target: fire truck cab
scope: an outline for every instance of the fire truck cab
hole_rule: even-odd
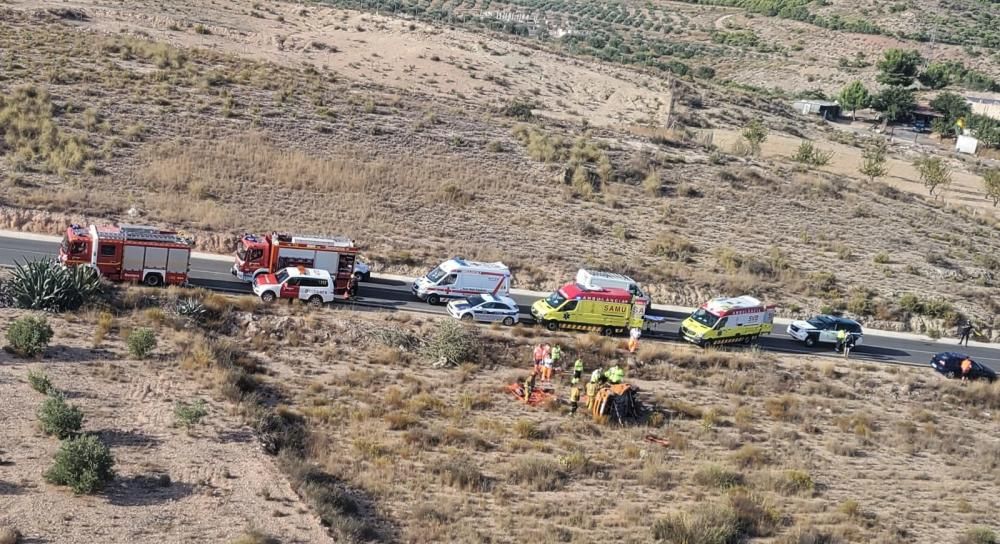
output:
[[[59,262],[66,266],[92,266],[104,277],[113,281],[128,281],[141,282],[149,286],[158,286],[166,284],[182,285],[188,281],[192,240],[174,231],[164,230],[149,226],[126,225],[114,226],[88,226],[71,225],[66,232],[60,247]]]
[[[246,234],[241,238],[236,251],[236,259],[231,271],[234,276],[245,282],[252,282],[263,274],[273,274],[286,267],[300,267],[328,271],[335,284],[334,289],[338,297],[346,297],[349,293],[358,250],[351,239],[343,237],[324,237],[291,235],[276,233],[262,235]]]

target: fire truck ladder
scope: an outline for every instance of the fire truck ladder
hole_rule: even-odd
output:
[[[289,237],[292,243],[338,247],[350,248],[354,246],[353,240],[346,237],[333,237],[293,235]]]
[[[168,233],[162,232],[153,227],[126,225],[120,226],[120,233],[110,233],[105,237],[127,240],[161,242],[185,244],[190,244],[190,240],[176,233]]]

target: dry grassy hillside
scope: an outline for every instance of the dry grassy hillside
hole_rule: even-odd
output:
[[[777,358],[763,353],[703,351],[645,341],[636,360],[628,360],[617,340],[581,335],[539,336],[537,329],[464,328],[454,322],[420,316],[283,307],[257,308],[250,302],[194,292],[132,289],[113,295],[104,311],[48,318],[57,332],[43,360],[31,362],[0,354],[0,374],[13,443],[4,443],[0,469],[2,525],[15,527],[29,539],[84,542],[100,527],[104,541],[119,542],[227,541],[251,526],[284,542],[321,542],[324,529],[339,541],[430,542],[590,542],[617,539],[629,542],[737,542],[746,537],[771,542],[971,543],[997,529],[989,507],[997,492],[1000,458],[995,412],[1000,406],[999,386],[948,382],[924,368],[873,366],[830,359]],[[627,380],[640,387],[647,416],[636,426],[622,427],[568,414],[562,401],[534,409],[510,397],[502,386],[524,377],[531,345],[544,340],[564,345],[567,357],[582,357],[588,369],[618,361],[627,367]],[[56,439],[40,437],[32,410],[43,397],[29,387],[28,371],[42,372],[86,413],[85,428],[110,444],[119,474],[104,494],[83,498],[41,481]],[[128,327],[150,327],[159,341],[151,358],[137,362],[125,349]],[[173,404],[208,398],[209,414],[188,431],[176,426]],[[202,301],[203,314],[178,314],[182,296]],[[434,368],[430,363],[445,353],[460,365]],[[643,440],[649,434],[669,440],[668,448]],[[567,395],[566,376],[557,376],[556,393]],[[23,311],[0,315],[4,328]],[[258,444],[279,455],[266,460]]]
[[[643,75],[471,33],[334,9],[277,4],[264,13],[242,2],[225,2],[193,12],[166,3],[147,16],[83,2],[55,9],[19,3],[4,12],[0,40],[12,55],[2,82],[6,159],[1,165],[5,225],[57,233],[67,221],[141,220],[179,226],[196,233],[203,248],[229,252],[237,232],[283,229],[345,233],[361,241],[379,271],[417,272],[452,254],[510,262],[522,287],[552,288],[581,264],[622,270],[649,284],[659,301],[692,304],[721,293],[753,292],[780,304],[786,315],[841,308],[882,326],[946,333],[962,314],[975,316],[986,331],[993,327],[996,235],[992,210],[965,205],[977,192],[972,165],[956,164],[957,185],[941,199],[924,199],[912,168],[892,168],[885,185],[863,183],[849,165],[857,160],[864,138],[847,139],[796,119],[781,101],[729,89]],[[732,152],[731,136],[755,116],[766,120],[775,143],[805,137],[842,140],[831,168],[809,169],[788,160],[794,149],[767,145],[762,159]],[[422,58],[419,65],[370,47],[375,42],[409,44],[399,50]],[[672,101],[671,130],[660,129]],[[362,53],[374,64],[357,63]]]

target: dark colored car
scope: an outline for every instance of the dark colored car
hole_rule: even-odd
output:
[[[936,371],[949,378],[960,378],[962,374],[961,365],[963,360],[968,359],[972,362],[972,368],[969,374],[969,379],[984,379],[992,383],[997,379],[997,374],[991,369],[974,361],[967,355],[955,352],[944,352],[934,355],[931,359],[930,364]]]

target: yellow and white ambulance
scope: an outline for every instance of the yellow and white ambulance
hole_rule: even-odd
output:
[[[766,306],[759,300],[751,296],[719,297],[706,302],[681,323],[680,335],[686,340],[702,347],[713,345],[743,343],[747,344],[754,343],[762,335],[770,334],[773,330],[774,306]]]

